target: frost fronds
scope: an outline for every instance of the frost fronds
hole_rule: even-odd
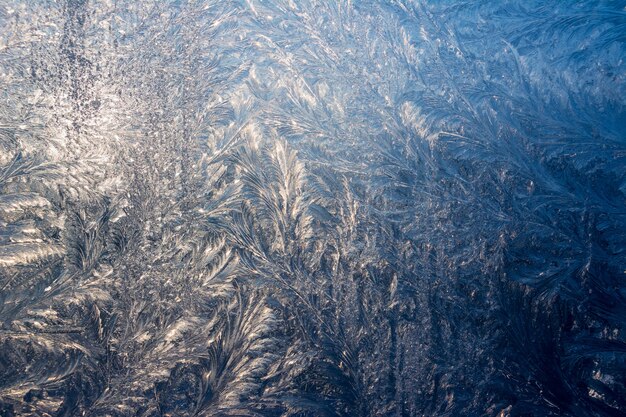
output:
[[[626,414],[625,317],[626,214],[625,11],[621,2],[495,2],[400,0],[394,2],[213,0],[164,2],[63,0],[54,2],[6,0],[0,3],[0,415],[111,416],[613,416]]]

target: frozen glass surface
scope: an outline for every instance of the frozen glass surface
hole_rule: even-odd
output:
[[[301,0],[0,0],[0,416],[626,416],[626,1]]]

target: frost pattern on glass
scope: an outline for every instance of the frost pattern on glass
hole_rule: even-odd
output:
[[[623,1],[446,1],[424,0],[363,1],[267,0],[0,0],[0,416],[617,416],[626,414],[626,5]]]

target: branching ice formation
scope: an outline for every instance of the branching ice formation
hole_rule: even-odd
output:
[[[507,1],[125,0],[0,0],[0,416],[618,416],[626,414],[626,6],[623,1]]]

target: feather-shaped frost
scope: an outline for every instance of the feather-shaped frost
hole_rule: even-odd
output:
[[[614,416],[626,414],[625,319],[626,214],[625,13],[622,1],[568,1],[547,5],[537,1],[461,2],[421,0],[376,1],[105,1],[65,0],[53,2],[7,0],[0,2],[0,415],[113,416]]]

